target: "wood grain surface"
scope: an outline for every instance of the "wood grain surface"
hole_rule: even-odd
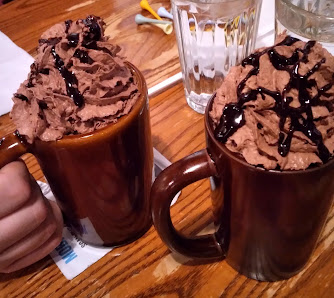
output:
[[[79,18],[85,18],[87,15],[92,14],[102,17],[106,24],[105,34],[110,36],[112,42],[121,46],[122,48],[120,55],[126,56],[128,60],[134,64],[142,71],[149,87],[153,86],[180,71],[179,60],[175,36],[174,32],[170,35],[164,34],[162,30],[152,25],[137,25],[134,20],[136,14],[140,13],[147,17],[154,18],[147,10],[142,10],[139,4],[140,0],[44,0],[16,0],[0,7],[0,31],[7,35],[19,46],[34,56],[40,35],[47,29],[56,23],[70,19],[75,20]],[[156,10],[161,6],[170,8],[170,1],[166,0],[149,0],[150,5]]]
[[[247,278],[239,274],[224,261],[207,263],[195,261],[169,252],[158,236],[153,227],[140,239],[129,245],[115,249],[71,281],[67,281],[49,256],[26,269],[10,274],[0,274],[0,297],[236,297],[334,297],[334,208],[332,208],[324,230],[314,253],[306,268],[296,276],[288,280],[274,283],[258,282]],[[154,27],[138,27],[133,23],[134,14],[141,12],[138,2],[129,0],[100,0],[80,1],[68,0],[64,1],[52,0],[17,0],[0,8],[0,29],[28,52],[33,54],[40,33],[54,23],[70,18],[74,19],[92,13],[107,18],[107,33],[114,34],[114,39],[125,48],[127,57],[142,70],[150,86],[179,71],[179,67],[174,36],[166,36]],[[153,145],[172,162],[205,147],[204,126],[203,116],[196,113],[187,106],[182,85],[179,84],[150,100]],[[175,226],[183,233],[192,235],[209,232],[212,228],[212,218],[209,187],[209,180],[201,180],[184,189],[176,205],[172,207],[171,213]],[[43,175],[34,157],[27,154],[24,158],[30,170],[36,179],[43,179]],[[0,117],[0,135],[13,131],[14,127],[7,115]],[[169,1],[149,1],[156,10],[160,5],[169,6]]]
[[[324,230],[314,253],[306,268],[296,276],[286,281],[271,283],[254,281],[239,274],[224,261],[207,263],[195,261],[169,252],[160,239],[153,227],[140,239],[129,245],[115,249],[70,282],[68,282],[49,257],[17,273],[0,275],[0,297],[7,297],[162,297],[311,297],[334,297],[334,208],[332,208]],[[178,84],[150,101],[152,133],[154,146],[173,162],[189,154],[205,147],[204,126],[203,117],[189,108],[185,101],[182,85]],[[212,227],[212,217],[208,179],[193,184],[182,191],[182,195],[176,205],[172,207],[171,213],[175,226],[184,233],[193,235],[210,231]],[[26,161],[35,178],[41,178],[42,174],[34,158],[29,156]],[[7,116],[0,118],[0,135],[13,129]]]

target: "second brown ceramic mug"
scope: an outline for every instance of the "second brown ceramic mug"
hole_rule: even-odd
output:
[[[250,165],[237,155],[231,152],[222,144],[215,139],[212,122],[209,116],[209,112],[213,102],[213,97],[207,107],[205,115],[205,128],[207,143],[207,148],[188,156],[173,164],[162,172],[155,181],[151,193],[153,212],[153,222],[161,238],[171,250],[193,258],[205,258],[210,259],[226,257],[226,261],[239,272],[253,279],[264,281],[274,281],[291,277],[301,270],[305,265],[314,249],[330,209],[334,192],[334,164],[333,160],[322,166],[302,171],[270,171]],[[175,194],[187,185],[207,177],[211,177],[211,192],[215,229],[214,234],[190,238],[183,235],[174,228],[170,216],[170,204]]]
[[[15,133],[4,137],[0,142],[0,167],[28,152],[32,153],[36,157],[64,215],[65,221],[79,237],[87,243],[100,246],[119,246],[130,242],[140,237],[148,230],[151,225],[150,201],[149,197],[152,178],[153,156],[149,116],[147,90],[145,81],[139,70],[129,63],[127,64],[134,76],[141,94],[139,98],[128,115],[121,117],[117,123],[109,125],[92,133],[78,135],[66,136],[57,141],[45,142],[37,140],[31,145],[26,143],[24,139]]]

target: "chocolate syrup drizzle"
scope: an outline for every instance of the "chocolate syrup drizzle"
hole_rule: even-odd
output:
[[[85,34],[82,44],[85,47],[89,49],[98,49],[97,44],[96,42],[100,40],[102,35],[101,29],[100,26],[97,21],[96,17],[92,16],[88,16],[87,18],[83,20],[83,22],[89,29],[88,33]]]
[[[79,39],[79,34],[77,33],[72,33],[67,35],[68,42],[68,46],[71,47],[76,47],[78,45]]]
[[[58,38],[42,39],[38,40],[40,45],[45,44],[52,46],[51,51],[55,62],[55,66],[59,71],[65,82],[67,94],[73,99],[75,104],[79,107],[83,106],[84,102],[84,98],[78,89],[78,81],[75,75],[68,68],[73,64],[69,63],[66,67],[61,57],[57,53],[55,47],[61,40],[62,38],[56,37]],[[82,42],[82,46],[89,49],[101,50],[108,53],[113,56],[113,54],[107,49],[98,47],[96,42],[100,40],[102,36],[102,32],[97,18],[93,16],[89,16],[82,21],[86,27],[90,30],[85,34]],[[67,38],[68,42],[67,43],[69,47],[77,47],[79,42],[79,33],[73,33],[67,34],[73,21],[68,19],[65,23]],[[95,62],[94,61],[85,50],[77,49],[74,53],[73,57],[78,58],[81,63],[92,64]],[[26,87],[30,88],[34,86],[32,80],[40,73],[48,75],[50,70],[46,68],[39,70],[38,71],[36,65],[32,65],[33,69],[31,71]],[[15,97],[22,99],[20,100],[29,101],[23,94],[16,94]],[[48,108],[44,106],[40,108]]]
[[[55,61],[55,66],[59,71],[63,78],[65,82],[67,93],[74,101],[75,104],[79,107],[83,106],[84,102],[84,99],[77,87],[78,85],[78,81],[76,77],[64,64],[64,62],[56,52],[55,45],[53,45],[51,51]],[[84,39],[82,45],[87,48],[97,48],[96,41],[100,40],[102,35],[100,27],[95,16],[88,16],[83,22],[85,26],[89,28],[88,33],[84,35]],[[92,64],[94,61],[89,56],[87,52],[79,49],[77,49],[74,54],[74,57],[78,58],[82,63]],[[79,40],[79,34],[75,33],[67,34],[68,44],[69,47],[77,47]],[[67,33],[72,23],[71,19],[64,22],[66,27],[65,33]]]
[[[97,21],[97,18],[93,16],[88,16],[85,20],[83,20],[84,24],[89,28],[89,32],[85,34],[84,39],[82,43],[82,45],[88,49],[100,50],[112,56],[114,56],[114,54],[108,49],[104,47],[100,47],[97,45],[97,41],[101,40],[102,34],[101,28]]]
[[[55,46],[53,46],[51,50],[51,52],[54,58],[55,62],[55,66],[59,71],[63,78],[65,82],[67,93],[74,101],[75,105],[79,106],[80,107],[84,104],[84,100],[82,95],[78,89],[77,87],[78,85],[78,81],[75,75],[71,72],[64,66],[64,62],[56,52],[55,50]]]
[[[28,103],[28,98],[24,95],[19,93],[15,93],[14,96],[15,97],[22,100],[23,101],[27,101]]]
[[[55,67],[58,69],[64,80],[66,85],[67,94],[73,99],[75,104],[79,107],[83,106],[84,103],[84,99],[77,87],[78,83],[76,76],[65,67],[64,62],[56,52],[54,45],[51,50],[51,52],[55,61]],[[84,36],[84,40],[82,45],[89,48],[89,46],[95,44],[96,47],[96,41],[100,40],[101,36],[101,30],[96,18],[92,16],[88,16],[83,22],[89,28],[89,32]],[[91,64],[95,61],[89,57],[88,53],[82,50],[77,49],[74,54],[74,57],[78,58],[83,63]],[[79,40],[79,34],[75,33],[67,34],[68,44],[71,47],[77,47]],[[71,19],[64,22],[66,27],[65,33],[67,33],[72,23]]]
[[[33,81],[39,73],[46,75],[49,75],[49,71],[50,71],[48,68],[38,69],[38,67],[34,62],[31,66],[31,71],[28,78],[28,83],[26,85],[27,88],[30,88],[34,86]]]
[[[44,69],[39,70],[39,73],[47,75],[49,75],[49,71],[51,71],[47,68],[42,68]]]
[[[320,100],[320,96],[330,97],[326,92],[332,87],[333,83],[328,84],[322,88],[318,88],[315,79],[308,79],[312,74],[316,72],[325,61],[325,58],[318,62],[309,72],[304,75],[300,75],[298,71],[301,63],[308,63],[308,56],[312,48],[315,44],[315,40],[307,42],[303,49],[297,48],[290,57],[286,57],[277,53],[274,47],[283,45],[290,46],[300,40],[292,37],[287,36],[283,41],[275,46],[258,53],[253,53],[242,61],[242,66],[250,65],[254,67],[239,84],[237,88],[238,102],[227,104],[224,109],[219,124],[215,130],[215,136],[220,142],[224,143],[240,128],[245,124],[245,114],[244,116],[245,103],[256,100],[259,93],[263,99],[265,94],[271,96],[275,101],[275,105],[273,109],[280,118],[279,125],[280,130],[278,142],[278,151],[280,155],[284,157],[289,153],[294,131],[300,131],[310,139],[317,146],[319,158],[325,163],[330,158],[330,154],[323,142],[322,135],[317,129],[313,121],[312,106],[325,106],[329,111],[333,111],[333,105],[330,101]],[[260,57],[267,53],[272,64],[276,69],[287,71],[290,76],[290,80],[283,90],[282,94],[277,91],[272,91],[262,87],[246,92],[243,91],[249,78],[259,73],[259,63]],[[301,107],[295,108],[289,106],[293,99],[286,94],[292,89],[297,89],[299,93],[298,99]],[[284,130],[284,125],[288,117],[292,120],[287,134]],[[315,86],[318,90],[318,94],[312,98],[308,90]],[[299,53],[303,53],[301,59]],[[305,118],[302,114],[307,114]]]
[[[65,32],[67,34],[73,21],[71,20],[66,20],[65,23],[65,29],[66,27]]]
[[[46,103],[42,101],[39,101],[38,103],[39,107],[43,110],[47,109],[48,107]]]
[[[44,39],[39,39],[39,44],[41,45],[43,44],[52,45],[50,46],[55,45],[60,42],[62,38],[60,37],[54,37],[56,38]]]
[[[32,84],[32,78],[33,80],[32,76],[29,76],[28,83],[26,85],[27,88],[30,88],[34,86],[33,82]]]
[[[33,81],[33,79],[37,76],[38,72],[38,67],[36,63],[37,62],[35,62],[31,64],[30,68],[30,72],[28,78],[28,83],[26,85],[27,88],[30,88],[34,86]]]
[[[94,63],[94,61],[88,54],[88,52],[83,50],[77,49],[74,54],[73,56],[79,59],[81,63],[83,63],[90,64],[90,65]]]

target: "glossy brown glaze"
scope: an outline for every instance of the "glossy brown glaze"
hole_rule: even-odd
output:
[[[205,250],[203,241],[199,250],[198,240],[189,240],[183,236],[181,241],[178,233],[171,224],[168,203],[181,188],[197,180],[210,176],[210,171],[205,171],[209,166],[216,165],[216,175],[212,169],[211,193],[214,216],[214,222],[216,231],[214,235],[203,236],[207,239],[215,239],[226,257],[227,262],[238,271],[248,277],[259,280],[274,281],[291,277],[301,270],[305,266],[311,255],[324,224],[332,203],[332,199],[334,192],[334,160],[320,167],[303,171],[269,171],[249,165],[240,157],[231,152],[222,144],[215,139],[211,120],[208,114],[213,101],[211,100],[207,108],[205,116],[205,128],[207,140],[207,151],[213,161],[207,160],[206,164],[189,156],[177,162],[160,174],[152,189],[153,220],[158,233],[170,249],[189,256],[206,258],[215,256],[208,253],[213,251],[212,241],[208,241],[205,253],[198,253]],[[191,179],[185,178],[184,171],[191,172]],[[194,243],[192,247],[184,246],[190,242]],[[176,185],[171,192],[170,185]]]
[[[0,139],[0,168],[1,168],[9,162],[17,160],[19,157],[28,152],[28,149],[23,138],[21,137],[17,131],[14,132],[9,134],[8,134]]]
[[[158,176],[152,187],[152,200],[153,218],[155,227],[163,241],[168,244],[169,248],[172,250],[191,257],[198,258],[204,257],[207,258],[218,258],[223,256],[220,246],[213,235],[209,235],[191,238],[187,238],[180,234],[173,226],[169,211],[169,207],[175,195],[184,187],[200,179],[206,178],[211,176],[217,174],[215,166],[213,162],[208,155],[206,148],[186,157],[168,167],[162,174]]]
[[[116,246],[128,243],[138,238],[148,230],[151,224],[150,202],[149,197],[152,178],[153,156],[146,84],[140,72],[133,65],[128,64],[133,72],[138,84],[141,95],[128,116],[122,117],[117,123],[106,127],[89,134],[67,136],[60,140],[52,142],[35,141],[33,145],[27,145],[27,150],[35,155],[63,212],[66,221],[81,239],[88,243],[95,245]],[[4,149],[8,151],[8,144]]]

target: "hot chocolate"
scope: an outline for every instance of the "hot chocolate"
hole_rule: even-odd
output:
[[[215,123],[215,135],[218,140],[225,144],[230,151],[241,153],[248,163],[268,169],[291,170],[302,170],[314,165],[319,165],[325,163],[332,157],[334,148],[334,111],[333,107],[334,95],[334,57],[318,43],[314,41],[304,42],[289,36],[282,36],[275,46],[257,50],[243,61],[241,65],[234,67],[226,78],[218,91],[210,115]]]
[[[32,143],[35,138],[45,141],[51,141],[59,139],[65,135],[87,133],[106,126],[110,123],[115,123],[120,117],[129,113],[139,96],[138,87],[134,81],[133,75],[122,57],[118,56],[119,47],[108,42],[108,38],[104,36],[102,19],[94,16],[89,16],[85,19],[81,19],[74,22],[70,20],[53,26],[42,34],[37,51],[38,53],[36,60],[31,66],[31,70],[26,81],[22,83],[19,89],[13,98],[14,104],[11,114],[12,119],[15,123],[20,134],[25,136],[28,142]]]
[[[0,166],[15,160],[25,153],[30,152],[36,157],[64,215],[65,221],[82,240],[93,245],[118,246],[131,242],[145,233],[151,225],[150,202],[149,197],[152,178],[153,156],[148,106],[147,87],[143,76],[138,69],[118,56],[119,47],[109,44],[103,34],[103,22],[99,17],[90,16],[85,19],[74,22],[69,21],[53,26],[42,35],[39,43],[38,56],[27,79],[14,96],[14,105],[11,116],[17,126],[18,132],[3,137],[0,143]]]

